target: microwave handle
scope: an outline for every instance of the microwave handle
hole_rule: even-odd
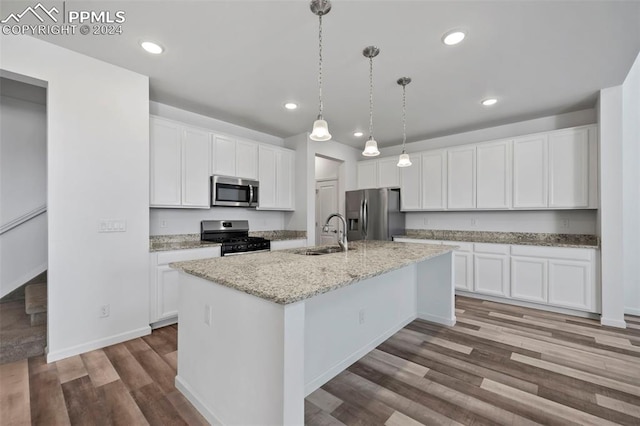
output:
[[[253,185],[249,185],[249,205],[251,206],[254,201],[254,189]]]

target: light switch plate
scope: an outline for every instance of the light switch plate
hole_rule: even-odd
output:
[[[99,220],[98,231],[99,233],[122,232],[126,232],[126,220]]]

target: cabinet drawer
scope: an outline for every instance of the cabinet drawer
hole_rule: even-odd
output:
[[[180,250],[164,252],[159,252],[157,255],[157,265],[165,265],[174,262],[186,261],[191,260],[195,260],[220,256],[220,247],[210,247],[206,248],[184,250]]]
[[[510,246],[505,244],[476,243],[474,243],[474,250],[476,253],[499,254],[504,255],[508,255],[510,251]]]
[[[574,260],[590,261],[594,259],[596,249],[582,248],[552,247],[529,246],[513,245],[511,248],[511,254],[516,256],[539,257],[559,259]]]

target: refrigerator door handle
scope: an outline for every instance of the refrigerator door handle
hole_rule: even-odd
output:
[[[363,202],[363,225],[364,235],[365,239],[366,239],[368,232],[368,203],[366,199]]]

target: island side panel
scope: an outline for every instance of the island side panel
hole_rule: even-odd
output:
[[[210,423],[230,425],[263,424],[304,424],[304,383],[303,379],[304,351],[304,302],[288,305],[279,305],[197,277],[181,272],[178,345],[178,374],[175,385]],[[207,325],[207,305],[211,308],[211,325]]]
[[[453,278],[453,273],[454,269],[452,252],[448,252],[433,258],[420,262],[416,265],[417,281],[417,318],[449,326],[453,326],[456,322],[455,311],[455,292]]]
[[[305,311],[305,395],[310,394],[416,318],[416,265],[413,264],[394,271],[388,272],[324,294],[307,299]]]

